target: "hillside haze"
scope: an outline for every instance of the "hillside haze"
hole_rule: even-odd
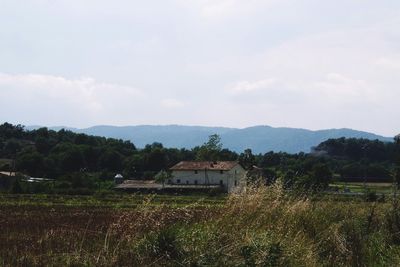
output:
[[[303,152],[310,152],[311,148],[330,138],[338,138],[342,137],[351,138],[364,138],[372,140],[392,141],[392,138],[382,136],[371,133],[349,129],[333,129],[313,131],[304,129],[290,128],[276,128],[268,126],[257,126],[240,129],[236,128],[214,127],[169,125],[162,126],[140,125],[142,126],[95,126],[88,128],[82,129],[59,126],[49,128],[57,131],[63,128],[79,133],[128,140],[132,141],[137,147],[142,148],[147,144],[158,142],[162,143],[165,147],[178,148],[187,148],[189,149],[202,144],[207,141],[209,136],[213,134],[220,135],[224,147],[237,152],[241,152],[249,147],[255,153],[264,153],[269,151],[294,153]],[[31,126],[26,129],[34,129],[39,128],[39,126]]]

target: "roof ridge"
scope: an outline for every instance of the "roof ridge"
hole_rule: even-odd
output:
[[[174,170],[200,170],[204,169],[211,170],[229,170],[236,166],[240,162],[236,161],[181,161],[169,169]]]

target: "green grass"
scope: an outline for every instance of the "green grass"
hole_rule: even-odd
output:
[[[7,164],[12,164],[12,160],[10,159],[4,158],[0,158],[0,166]]]
[[[336,182],[332,184],[329,185],[332,187],[338,187],[340,192],[344,192],[345,188],[349,188],[350,192],[357,193],[362,193],[366,191],[371,191],[382,194],[388,194],[393,192],[393,184],[389,183],[367,183],[365,184],[361,182],[348,182],[350,183],[342,182]]]
[[[183,196],[176,195],[134,194],[119,194],[107,193],[109,194],[104,194],[85,196],[80,196],[45,194],[22,194],[18,195],[12,194],[0,194],[0,206],[40,206],[51,207],[55,206],[62,207],[93,207],[116,208],[116,209],[123,208],[127,209],[136,207],[143,204],[145,202],[149,202],[153,205],[167,205],[173,207],[179,207],[194,204],[201,206],[216,205],[223,205],[226,200],[227,196],[223,195],[212,197],[205,195],[181,195]]]

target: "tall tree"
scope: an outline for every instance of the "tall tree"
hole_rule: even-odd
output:
[[[395,155],[396,159],[395,160],[397,164],[397,166],[395,170],[394,179],[395,182],[397,186],[397,189],[400,189],[400,134],[394,137],[394,139],[395,143],[397,147],[397,152]]]
[[[396,185],[398,191],[400,188],[400,167],[397,167],[394,172],[394,181]]]
[[[162,170],[155,176],[155,180],[158,182],[163,184],[164,187],[166,181],[172,178],[172,174],[171,173],[164,170]]]
[[[246,149],[239,157],[239,161],[242,166],[246,169],[248,170],[252,169],[255,164],[256,164],[256,160],[254,155],[253,154],[251,149]]]
[[[209,140],[200,147],[197,153],[197,160],[206,161],[215,161],[220,159],[219,157],[219,153],[222,149],[222,145],[220,136],[218,134],[214,134],[209,136]]]

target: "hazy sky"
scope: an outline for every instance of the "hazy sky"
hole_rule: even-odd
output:
[[[287,126],[314,129],[347,127],[392,136],[400,131],[400,0],[337,0],[333,1],[309,0],[109,0],[0,0],[0,120],[14,123],[84,127],[101,124],[120,125],[153,124],[180,124],[243,127],[255,125]]]

